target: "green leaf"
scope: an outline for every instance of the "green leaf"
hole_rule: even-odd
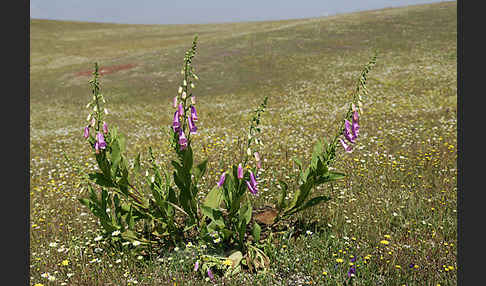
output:
[[[108,178],[102,173],[96,172],[98,173],[94,173],[88,174],[89,179],[95,182],[97,185],[105,187],[114,187],[114,185],[110,178]]]
[[[258,242],[260,239],[261,228],[257,222],[255,222],[252,230],[252,234],[256,242]]]
[[[243,256],[242,252],[238,251],[233,251],[228,257],[232,262],[232,266],[233,268],[239,265],[243,257]]]
[[[231,237],[233,233],[234,232],[226,228],[223,228],[221,231],[223,238],[224,241],[226,241],[231,238]]]
[[[197,224],[193,224],[189,226],[186,226],[183,231],[184,232],[186,232],[193,228],[197,226]]]
[[[285,198],[287,195],[288,186],[287,183],[281,180],[279,180],[279,183],[282,189],[281,190],[281,194],[277,202],[277,206],[276,206],[278,210],[281,210],[285,208]]]
[[[132,211],[132,207],[130,205],[130,208],[128,214],[126,218],[126,224],[127,224],[129,229],[134,229],[134,225],[135,225],[134,219]]]
[[[333,181],[345,178],[346,175],[344,173],[334,172],[329,172],[329,181]]]
[[[302,182],[304,182],[305,183],[309,177],[310,171],[311,173],[311,168],[309,167],[305,169],[306,170],[300,173],[302,174],[300,174]]]
[[[112,162],[111,169],[111,176],[114,177],[115,177],[118,166],[121,160],[121,152],[118,140],[115,139],[112,145],[111,146],[111,158]]]
[[[85,206],[89,208],[91,201],[89,199],[85,198],[79,198],[78,201]]]
[[[196,168],[194,172],[194,174],[197,180],[198,180],[205,174],[207,167],[208,159],[205,160],[196,166]]]
[[[107,200],[108,198],[108,193],[106,189],[102,189],[101,196],[101,209],[106,211],[108,202]]]
[[[201,208],[202,213],[206,216],[210,218],[216,225],[222,228],[224,227],[224,223],[223,216],[221,211],[204,205],[202,205]]]
[[[129,241],[133,241],[137,240],[140,241],[136,234],[133,230],[128,229],[121,233],[122,238]]]
[[[346,175],[344,173],[334,172],[327,172],[325,176],[322,176],[317,179],[316,184],[317,185],[328,182],[339,180],[345,178]]]
[[[300,185],[295,194],[295,196],[291,204],[288,206],[287,211],[292,210],[290,209],[298,208],[301,206],[308,196],[314,184],[313,178],[311,176],[310,178]]]
[[[192,149],[189,145],[183,152],[183,165],[187,172],[188,173],[190,173],[191,168],[192,170],[193,162],[193,154]]]
[[[222,188],[215,186],[206,196],[205,201],[204,199],[203,205],[214,209],[218,209],[220,206],[223,197]]]
[[[110,165],[106,157],[106,152],[101,152],[97,154],[94,154],[100,169],[104,175],[106,177],[110,180],[111,180]]]
[[[141,170],[140,157],[140,153],[139,152],[134,162],[134,169],[138,174]]]
[[[302,164],[301,160],[296,157],[294,157],[292,158],[294,162],[298,165],[300,171],[302,171]]]
[[[320,203],[329,201],[332,198],[325,196],[319,196],[311,199],[304,204],[300,207],[296,208],[287,214],[289,215],[293,214],[297,212],[302,211],[306,209],[314,206]]]
[[[125,150],[126,145],[126,141],[125,137],[123,133],[119,133],[119,135],[117,136],[119,147],[122,154]]]
[[[240,208],[239,215],[239,219],[240,223],[247,225],[250,222],[252,213],[252,206],[250,201],[248,201],[244,206]]]
[[[320,160],[321,153],[323,152],[322,145],[321,141],[319,139],[315,145],[314,145],[311,162],[311,168],[314,170],[318,169],[317,168],[318,161]]]

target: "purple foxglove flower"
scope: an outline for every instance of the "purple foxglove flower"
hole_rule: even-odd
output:
[[[254,154],[256,162],[257,162],[257,168],[260,169],[261,167],[261,160],[260,156],[258,152],[255,152]]]
[[[178,108],[178,114],[179,116],[183,116],[184,115],[184,111],[182,103],[179,103]]]
[[[180,149],[183,150],[187,147],[188,142],[186,137],[182,129],[179,129],[179,142],[178,142],[180,146]]]
[[[89,136],[89,126],[86,126],[84,129],[84,138],[88,138]]]
[[[194,106],[191,106],[191,117],[193,121],[198,121],[198,119],[196,109]]]
[[[210,279],[213,280],[214,278],[214,276],[210,268],[208,268],[207,273]]]
[[[243,168],[241,164],[241,162],[238,166],[237,173],[237,177],[238,179],[242,179],[243,177]]]
[[[246,181],[245,181],[249,191],[253,194],[255,195],[258,191],[256,188],[256,186],[252,186],[252,184],[250,182]]]
[[[173,107],[176,108],[177,108],[177,97],[176,95],[173,99]]]
[[[357,111],[355,109],[353,112],[353,116],[352,118],[354,124],[354,122],[358,123],[359,119],[359,116]]]
[[[356,140],[358,136],[359,131],[359,127],[358,123],[353,120],[352,126],[351,127],[353,139],[355,139]]]
[[[94,146],[96,154],[100,153],[99,152],[99,148],[100,150],[99,146],[99,142],[97,141],[96,140]]]
[[[345,141],[340,138],[339,139],[339,140],[346,152],[350,153],[351,151],[352,153],[352,147],[349,143],[349,146]]]
[[[197,130],[197,128],[194,123],[190,115],[186,116],[188,117],[188,122],[190,133],[191,134],[196,134]]]
[[[352,133],[353,131],[352,132],[351,122],[349,122],[346,118],[345,123],[345,128],[343,133],[345,138],[351,143],[355,143],[355,138]]]
[[[106,147],[106,142],[105,142],[103,134],[100,132],[98,132],[96,138],[96,139],[98,143],[98,147],[101,149],[105,149]]]
[[[173,128],[174,132],[176,132],[180,129],[181,125],[179,118],[179,114],[177,109],[174,114],[173,121]]]
[[[256,189],[256,187],[258,184],[258,182],[257,182],[253,173],[253,172],[250,171],[250,178],[252,186]]]
[[[351,128],[353,133],[354,138],[356,139],[358,137],[359,129],[359,121],[358,112],[356,111],[354,111],[352,120],[352,124]]]
[[[108,127],[106,122],[103,122],[103,131],[106,135],[108,132]]]
[[[91,125],[90,123],[91,127],[95,127],[96,122],[95,118],[92,118],[91,121]]]
[[[220,178],[219,182],[217,183],[218,187],[222,187],[223,184],[225,180],[225,174],[227,173],[223,173]]]
[[[199,267],[199,261],[196,261],[194,268],[194,271],[197,271]]]
[[[256,161],[260,161],[260,156],[258,152],[255,152],[254,155]]]
[[[250,182],[246,181],[247,186],[249,190],[252,194],[256,194],[258,191],[257,184],[258,186],[258,184],[253,173],[253,172],[250,171]]]

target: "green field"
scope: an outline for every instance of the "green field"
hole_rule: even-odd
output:
[[[30,20],[30,285],[181,285],[346,285],[351,254],[355,259],[356,273],[351,285],[456,285],[457,189],[457,2],[441,3],[360,12],[320,18],[280,21],[191,25],[135,25],[36,20]],[[98,237],[97,219],[76,199],[87,196],[79,177],[63,160],[63,150],[87,170],[96,169],[96,162],[83,136],[91,93],[89,82],[96,61],[101,67],[101,91],[107,100],[109,125],[117,127],[127,138],[127,156],[131,162],[140,151],[144,156],[151,145],[160,163],[168,168],[173,155],[166,131],[172,120],[172,102],[180,83],[184,52],[189,48],[195,33],[199,36],[197,53],[193,64],[200,79],[196,88],[199,121],[197,134],[192,137],[196,162],[209,158],[208,172],[201,184],[206,191],[216,184],[220,174],[240,158],[252,111],[268,96],[268,108],[262,116],[263,162],[259,194],[254,201],[255,207],[274,203],[279,193],[276,182],[297,169],[291,157],[310,158],[313,144],[320,138],[330,139],[334,135],[363,67],[377,51],[377,64],[369,74],[367,84],[369,94],[364,100],[359,143],[352,153],[339,152],[336,169],[349,175],[344,180],[321,188],[316,192],[332,196],[332,201],[298,214],[298,227],[291,237],[277,235],[272,266],[268,274],[243,273],[231,279],[219,277],[211,284],[193,273],[194,258],[186,251],[163,253],[147,262],[126,254],[113,253],[94,237]]]

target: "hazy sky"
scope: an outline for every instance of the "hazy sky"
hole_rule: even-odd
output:
[[[296,0],[245,0],[241,1],[221,0],[187,0],[181,1],[173,0],[169,1],[159,0],[30,0],[30,18],[100,22],[143,24],[192,24],[226,22],[277,20],[284,19],[304,18],[317,17],[356,11],[439,2],[445,2],[438,0]]]

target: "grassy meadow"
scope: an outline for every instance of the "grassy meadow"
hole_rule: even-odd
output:
[[[457,71],[457,28],[456,1],[360,12],[319,18],[279,21],[194,25],[136,25],[56,21],[32,19],[30,23],[30,277],[31,285],[422,285],[456,285],[457,187]],[[217,276],[213,283],[192,273],[195,259],[183,245],[179,250],[160,254],[147,261],[126,253],[115,253],[98,240],[98,221],[77,199],[88,195],[78,175],[63,159],[63,150],[87,171],[97,168],[95,159],[83,136],[91,93],[89,82],[96,60],[101,68],[101,93],[106,97],[109,113],[105,119],[127,136],[127,158],[132,161],[139,152],[146,158],[148,147],[152,147],[160,163],[170,169],[170,160],[173,156],[167,133],[173,114],[172,100],[180,84],[183,58],[195,34],[199,35],[197,52],[193,64],[200,79],[196,87],[198,114],[198,133],[192,136],[196,163],[208,157],[208,171],[200,189],[208,190],[216,184],[221,173],[240,158],[253,110],[268,96],[268,108],[262,116],[263,169],[260,173],[260,193],[254,200],[255,207],[273,204],[279,195],[277,180],[297,171],[292,156],[309,160],[313,145],[318,138],[332,139],[347,107],[362,68],[377,51],[377,62],[367,78],[368,97],[364,98],[358,144],[352,153],[345,153],[340,147],[335,169],[348,175],[345,179],[317,189],[316,193],[330,195],[332,200],[297,215],[294,231],[274,236],[271,268],[267,274],[242,273],[230,279]],[[355,277],[347,277],[350,264],[356,267]]]

